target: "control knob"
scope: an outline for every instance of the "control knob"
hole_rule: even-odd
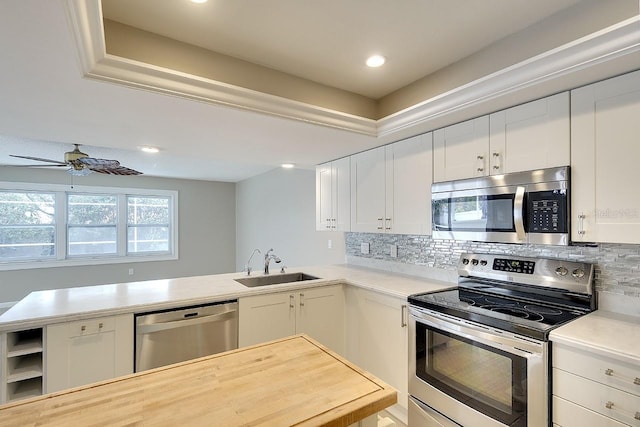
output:
[[[475,265],[473,266],[478,265],[478,261],[477,259],[473,259],[472,262],[472,264]]]
[[[462,261],[463,264],[465,265],[469,264],[469,259],[465,258],[463,258]]]
[[[573,269],[572,275],[573,277],[578,278],[582,278],[585,274],[584,270],[583,270],[579,268],[574,270]]]
[[[564,266],[560,266],[555,269],[555,272],[557,275],[564,276],[568,273],[567,267],[566,269]]]
[[[487,265],[487,261],[485,260],[481,260],[480,263],[480,265],[484,266]]]

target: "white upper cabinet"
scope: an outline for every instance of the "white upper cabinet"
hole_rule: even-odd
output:
[[[434,181],[438,182],[513,172],[569,165],[570,153],[569,94],[566,92],[517,106],[501,111],[434,131]]]
[[[569,92],[564,92],[559,94],[524,104],[491,114],[490,119],[490,138],[489,175],[555,167],[566,166],[570,164],[570,145]]]
[[[572,240],[590,242],[640,243],[640,198],[637,193],[640,180],[640,72],[635,72],[577,89],[571,92],[571,121],[572,143],[571,157],[572,197]]]
[[[433,160],[433,174],[435,182],[439,182],[487,175],[488,168],[487,161],[489,150],[489,116],[485,116],[433,131]]]
[[[397,234],[416,234],[427,235],[431,234],[431,202],[432,166],[432,133],[427,133],[389,145],[385,147],[386,183],[385,232]]]
[[[316,230],[321,231],[350,231],[350,158],[348,157],[316,166]]]
[[[432,133],[427,133],[385,146],[354,155],[351,159],[351,231],[403,234],[429,234],[431,223],[430,198],[432,154]]]

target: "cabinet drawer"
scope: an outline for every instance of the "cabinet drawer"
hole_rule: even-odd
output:
[[[577,405],[554,395],[552,403],[553,407],[553,427],[583,427],[588,426],[611,427],[625,427],[626,425],[585,408]]]
[[[115,317],[104,317],[106,318],[90,319],[68,323],[68,328],[69,338],[74,337],[90,335],[106,332],[113,331],[115,330]]]
[[[580,350],[564,346],[560,344],[556,344],[553,348],[553,366],[563,370],[595,381],[635,395],[640,397],[640,367],[595,354],[588,354]]]
[[[640,397],[561,370],[553,367],[553,395],[567,399],[583,407],[631,426],[640,427]],[[593,424],[573,424],[577,425],[595,425]]]

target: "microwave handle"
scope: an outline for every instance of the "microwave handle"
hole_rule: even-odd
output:
[[[524,223],[523,213],[524,203],[525,187],[519,186],[516,189],[513,211],[514,222],[517,238],[520,240],[525,240],[526,236],[525,232]]]

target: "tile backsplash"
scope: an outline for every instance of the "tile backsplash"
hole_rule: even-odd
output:
[[[433,239],[429,236],[380,234],[347,232],[345,236],[346,252],[347,257],[360,257],[367,258],[371,261],[389,261],[446,270],[454,273],[461,253],[470,252],[517,255],[533,257],[556,258],[594,263],[596,268],[595,286],[598,291],[628,296],[640,299],[640,245],[616,244],[600,244],[593,246],[558,246],[505,244]],[[369,254],[361,254],[361,243],[369,243]],[[397,257],[391,257],[393,245],[397,246]]]

